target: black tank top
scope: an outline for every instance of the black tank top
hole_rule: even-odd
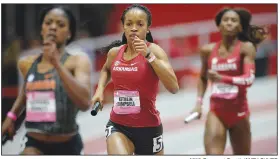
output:
[[[70,134],[77,133],[78,129],[78,126],[76,122],[76,117],[78,109],[69,97],[57,72],[54,68],[44,73],[40,73],[37,71],[37,67],[42,58],[41,54],[34,62],[31,67],[26,76],[25,81],[25,91],[26,95],[32,93],[36,92],[40,94],[40,93],[45,92],[50,92],[54,93],[55,107],[56,111],[52,113],[56,116],[56,121],[35,121],[31,120],[27,121],[28,118],[26,117],[25,125],[28,132],[37,132],[41,133],[59,135],[66,134]],[[61,63],[64,64],[66,60],[70,55],[66,52],[61,58]],[[41,117],[40,114],[37,119]],[[26,107],[28,104],[26,102]],[[36,108],[36,103],[35,106]]]

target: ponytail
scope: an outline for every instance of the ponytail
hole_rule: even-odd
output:
[[[149,31],[146,36],[146,40],[149,42],[153,43],[154,41],[152,36],[151,31]]]
[[[112,48],[121,46],[122,45],[123,45],[122,41],[118,40],[114,41],[110,44],[109,45],[104,47],[99,50],[102,54],[107,54]]]
[[[249,25],[248,34],[249,41],[250,41],[254,44],[256,45],[262,42],[266,37],[268,33],[265,29],[266,28],[258,26],[252,25],[250,27]]]
[[[247,41],[252,42],[255,46],[262,42],[266,37],[267,33],[268,34],[263,27],[253,25],[249,25],[247,29],[246,27],[246,30],[244,30],[240,33],[238,35],[238,39],[241,41]]]
[[[238,35],[238,39],[241,41],[247,41],[252,42],[255,46],[262,42],[266,37],[266,35],[269,33],[262,27],[253,25],[249,25],[248,28],[247,28],[240,33]]]
[[[123,33],[122,38],[122,44],[127,44],[127,39],[125,35],[125,33]]]
[[[247,41],[252,42],[255,46],[260,43],[265,39],[267,34],[268,34],[264,27],[262,27],[254,25],[250,25],[250,24],[252,17],[251,13],[248,10],[240,8],[241,9],[234,9],[234,11],[238,14],[240,18],[240,22],[243,30],[242,31],[238,36],[238,39],[242,41]]]

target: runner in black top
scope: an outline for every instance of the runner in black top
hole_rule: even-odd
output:
[[[40,19],[41,29],[41,34],[43,41],[43,53],[26,57],[18,61],[18,68],[24,77],[25,81],[21,91],[3,124],[2,131],[2,136],[7,133],[12,137],[14,133],[14,122],[24,109],[26,109],[26,121],[25,125],[27,130],[25,148],[22,154],[33,155],[43,154],[47,155],[51,154],[56,155],[79,155],[84,147],[80,136],[78,132],[78,126],[75,119],[78,110],[86,111],[89,107],[90,95],[90,79],[91,65],[88,57],[80,55],[70,55],[65,50],[65,46],[73,40],[76,32],[76,21],[70,10],[62,7],[52,7],[43,11]]]

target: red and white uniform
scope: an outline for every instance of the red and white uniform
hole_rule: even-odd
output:
[[[111,112],[110,116],[110,120],[118,124],[131,127],[152,127],[159,126],[161,123],[158,111],[155,106],[156,98],[158,90],[158,85],[159,79],[152,68],[147,59],[140,54],[131,60],[127,61],[123,60],[123,55],[127,45],[123,45],[120,49],[117,56],[112,63],[111,68],[111,73],[112,79],[114,86],[114,105]]]
[[[247,97],[247,87],[251,86],[255,78],[254,73],[254,66],[247,64],[244,65],[243,61],[244,57],[240,53],[242,42],[238,41],[234,47],[233,51],[225,58],[219,57],[218,52],[219,47],[221,44],[221,42],[216,43],[216,44],[208,59],[208,68],[219,73],[222,77],[222,82],[213,82],[211,86],[211,90],[210,105],[212,111],[228,126],[233,126],[236,122],[245,117],[249,114],[249,111]]]

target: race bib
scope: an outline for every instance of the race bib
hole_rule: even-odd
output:
[[[239,90],[237,86],[221,83],[213,83],[212,88],[212,97],[222,98],[227,99],[233,99],[237,97]]]
[[[55,93],[51,91],[47,92],[31,92],[27,93],[27,104],[26,117],[26,121],[33,122],[55,122],[56,120],[56,108]]]
[[[114,104],[113,111],[117,114],[135,114],[139,113],[141,109],[140,105],[140,101],[139,92],[137,91],[121,91],[119,90],[114,92]]]

